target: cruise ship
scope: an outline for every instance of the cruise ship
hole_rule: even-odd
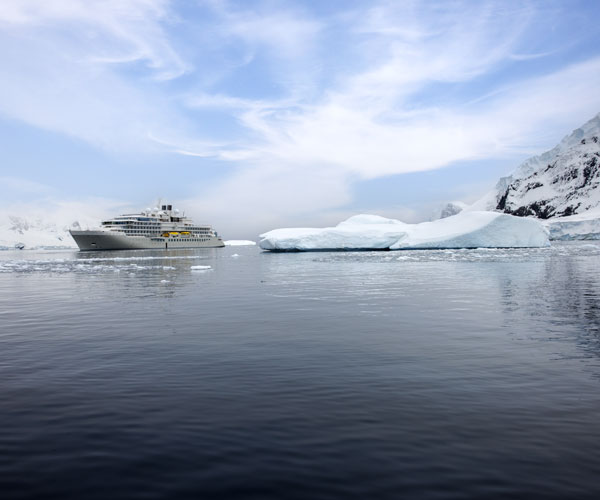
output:
[[[80,250],[168,249],[179,248],[191,248],[224,247],[224,242],[210,225],[198,225],[170,205],[161,205],[160,208],[149,209],[136,214],[124,214],[102,222],[100,228],[91,230],[69,230]]]

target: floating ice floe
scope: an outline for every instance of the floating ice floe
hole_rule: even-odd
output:
[[[165,255],[161,256],[144,256],[122,257],[97,257],[77,258],[77,262],[118,262],[137,261],[160,260],[178,260],[201,259],[205,257],[196,255],[186,256],[172,256]],[[73,259],[63,259],[62,262],[70,261]],[[56,259],[55,262],[59,262]]]
[[[251,246],[256,245],[256,242],[248,240],[227,240],[223,243],[227,246]]]
[[[211,266],[207,265],[194,265],[196,266],[191,266],[191,270],[194,271],[205,271],[211,269]]]
[[[350,218],[334,227],[324,228],[286,228],[273,230],[261,235],[260,247],[265,250],[278,251],[345,250],[388,250],[417,249],[472,248],[497,248],[542,247],[549,246],[548,230],[537,220],[513,216],[495,212],[483,212],[473,211],[460,213],[456,215],[435,221],[416,224],[409,224],[396,220],[373,215],[358,215]]]
[[[58,273],[82,273],[91,274],[109,272],[120,273],[121,270],[128,271],[136,271],[144,272],[158,270],[175,270],[175,266],[139,265],[135,263],[119,264],[111,264],[88,262],[83,261],[79,259],[74,259],[24,260],[12,260],[0,261],[0,273],[28,273],[35,272]]]

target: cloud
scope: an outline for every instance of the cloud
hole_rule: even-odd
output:
[[[548,52],[536,53],[530,53],[512,54],[510,55],[510,59],[517,61],[527,61],[542,58],[547,57],[553,53],[549,50]]]
[[[559,93],[564,93],[563,80],[575,72],[584,93],[562,100],[566,109],[581,108],[581,103],[589,103],[598,74],[595,62],[558,72],[549,77],[519,81],[519,90],[508,88],[494,89],[496,93],[479,102],[438,102],[433,98],[432,86],[470,82],[512,59],[520,38],[533,14],[529,8],[515,13],[512,9],[493,9],[489,3],[472,9],[447,10],[437,6],[430,10],[400,9],[379,6],[366,13],[366,22],[353,30],[358,33],[376,33],[376,39],[368,41],[360,50],[376,56],[364,67],[355,68],[334,86],[310,102],[267,102],[235,100],[222,95],[215,96],[213,102],[229,107],[253,138],[244,151],[237,150],[222,153],[224,158],[252,160],[256,163],[295,165],[299,168],[328,165],[363,179],[440,168],[460,160],[470,160],[504,152],[515,147],[515,138],[541,122],[534,117],[547,112],[537,112],[521,96],[532,95],[539,109],[542,100],[533,96],[545,95],[547,110],[552,109]],[[518,115],[508,105],[511,99],[522,101]],[[506,24],[500,20],[512,18],[517,13],[519,21]],[[197,102],[206,105],[212,100],[205,95]]]
[[[184,173],[187,180],[201,184],[203,164],[227,163],[227,174],[189,203],[200,211],[221,214],[221,222],[232,228],[250,212],[255,226],[284,223],[294,217],[317,217],[318,212],[344,211],[352,202],[352,185],[374,178],[444,168],[461,161],[500,157],[548,146],[600,109],[600,59],[594,56],[574,60],[560,56],[546,26],[561,23],[561,12],[534,3],[478,2],[379,2],[345,5],[341,11],[330,6],[279,2],[202,2],[188,5],[160,0],[52,1],[5,1],[0,9],[0,62],[4,70],[0,85],[0,114],[77,138],[116,154],[149,154],[170,152],[198,162]]]
[[[60,0],[49,2],[29,0],[17,1],[6,0],[0,8],[0,63],[3,68],[3,77],[0,81],[0,113],[36,126],[81,139],[95,146],[112,151],[157,151],[156,145],[148,138],[150,134],[162,136],[175,129],[178,136],[185,136],[190,124],[172,105],[171,98],[164,91],[167,81],[182,75],[189,69],[171,46],[162,25],[172,20],[165,1],[159,0],[90,1]]]
[[[160,23],[170,18],[166,0],[90,0],[83,2],[79,0],[54,0],[50,2],[35,0],[5,0],[0,11],[0,23],[10,31],[29,31],[43,36],[46,43],[61,45],[63,49],[67,49],[67,42],[73,44],[68,51],[71,55],[78,55],[80,62],[103,63],[118,63],[142,60],[158,79],[174,78],[184,73],[187,68],[170,45]]]
[[[351,200],[350,182],[343,172],[325,168],[319,170],[309,166],[305,169],[283,168],[279,165],[264,165],[258,166],[253,165],[240,171],[228,179],[204,189],[200,192],[199,196],[184,201],[180,204],[199,219],[204,214],[211,214],[211,221],[223,234],[240,235],[250,237],[270,226],[293,221],[300,224],[304,217],[314,218],[315,213],[323,212],[333,207],[343,206]]]
[[[53,191],[51,187],[31,180],[10,176],[0,176],[0,185],[6,193],[4,197],[5,199],[9,196],[36,195],[47,194]]]
[[[301,13],[297,13],[291,10],[271,12],[255,12],[251,10],[221,10],[223,35],[238,38],[251,48],[257,51],[263,48],[267,50],[280,60],[292,60],[296,65],[299,58],[304,57],[309,48],[313,48],[320,30],[323,28],[322,23],[314,19],[307,18]]]
[[[373,8],[366,15],[348,17],[354,25],[346,27],[349,33],[377,35],[358,47],[357,51],[372,55],[371,61],[359,55],[360,65],[337,75],[337,82],[312,99],[246,100],[220,94],[199,96],[194,104],[198,106],[220,106],[234,114],[252,139],[220,154],[222,158],[247,164],[231,180],[216,187],[213,194],[203,195],[205,207],[216,206],[223,210],[218,200],[236,200],[233,206],[243,206],[239,214],[251,209],[257,218],[264,217],[264,223],[288,220],[294,214],[336,209],[350,200],[349,186],[363,179],[436,169],[461,161],[501,157],[552,146],[571,127],[583,122],[600,107],[600,97],[595,90],[600,82],[600,58],[560,67],[541,76],[503,80],[491,85],[478,83],[513,62],[537,13],[531,7],[504,9],[493,3],[468,9],[446,9],[435,6],[433,12],[417,2],[417,10],[395,12],[388,4]],[[458,87],[471,89],[466,99],[439,99],[444,90],[450,93]],[[328,189],[320,190],[321,176],[326,176]]]

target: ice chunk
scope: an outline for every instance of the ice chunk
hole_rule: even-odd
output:
[[[567,217],[553,218],[543,221],[550,232],[550,239],[555,240],[600,240],[600,209],[598,208],[579,214]]]
[[[462,212],[457,215],[431,222],[427,222],[413,225],[408,237],[399,241],[390,248],[395,249],[410,248],[414,249],[425,248],[482,248],[523,247],[536,247],[549,246],[548,232],[542,224],[534,219],[517,217],[501,213],[487,212]]]
[[[203,271],[211,269],[211,266],[207,265],[194,265],[196,266],[191,266],[190,270],[191,269],[193,271]]]
[[[249,246],[256,245],[256,242],[248,240],[228,240],[223,243],[227,246]]]
[[[495,212],[474,212],[464,212],[439,220],[417,224],[407,224],[397,220],[370,215],[357,215],[331,228],[287,228],[270,231],[261,235],[260,247],[265,250],[280,251],[341,250],[378,250],[463,248],[540,247],[549,246],[548,231],[541,223],[534,219],[517,217]]]

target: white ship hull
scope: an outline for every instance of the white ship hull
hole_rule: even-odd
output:
[[[80,250],[120,250],[143,249],[163,249],[224,247],[223,239],[214,236],[198,237],[157,237],[127,235],[122,233],[108,231],[80,230],[82,231],[72,230],[70,232]]]

